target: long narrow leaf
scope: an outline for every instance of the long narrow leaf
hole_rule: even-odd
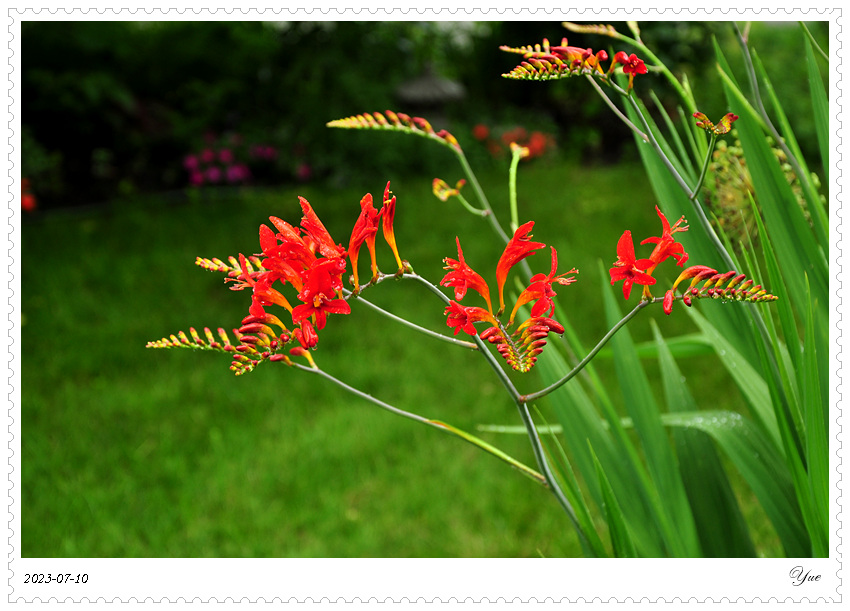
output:
[[[579,538],[587,557],[608,557],[606,551],[592,520],[590,512],[569,460],[555,433],[543,434],[543,430],[552,431],[545,419],[538,431],[541,435],[541,440],[547,453],[550,464],[554,465],[562,483],[564,491],[575,512],[578,523],[584,536]],[[537,414],[539,418],[544,419],[538,410]]]
[[[830,120],[828,99],[825,91],[812,46],[812,41],[807,36],[806,43],[807,69],[812,101],[814,122],[820,150],[821,160],[826,180],[829,176],[829,144],[831,132],[829,125]]]
[[[673,435],[683,480],[693,512],[703,551],[708,557],[754,557],[755,552],[749,531],[721,462],[710,440],[699,432],[685,429],[674,429]],[[664,391],[669,412],[696,412],[698,408],[684,381],[683,377],[654,320],[653,327]]]
[[[650,499],[651,489],[648,476],[639,460],[637,450],[633,447],[618,418],[610,417],[603,419],[577,379],[573,379],[547,398],[561,426],[567,448],[573,457],[573,463],[600,509],[605,502],[595,472],[594,460],[590,453],[588,443],[594,447],[609,479],[628,512],[626,519],[634,528],[635,544],[640,556],[657,557],[664,554],[663,540],[657,529],[653,528],[656,521]],[[569,369],[558,351],[545,351],[537,362],[536,369],[544,382],[555,381]]]
[[[735,124],[743,148],[758,202],[765,216],[766,225],[771,232],[778,257],[783,269],[804,271],[810,275],[814,297],[821,298],[828,293],[828,274],[826,257],[803,213],[763,133],[760,117],[752,107],[748,106],[739,110],[740,119]],[[788,274],[786,279],[790,293],[797,304],[798,309],[803,310],[810,295],[805,293],[801,274]],[[730,79],[726,78],[723,83],[730,105],[740,100],[743,95]],[[719,61],[723,55],[718,48]]]
[[[589,448],[592,456],[597,476],[603,497],[603,508],[608,526],[615,557],[637,557],[637,551],[627,526],[625,518],[608,479],[591,446]]]
[[[766,92],[771,102],[781,135],[792,156],[789,162],[795,162],[799,168],[797,175],[797,180],[801,186],[812,221],[817,240],[821,244],[828,244],[827,229],[827,217],[820,198],[812,182],[810,171],[799,147],[791,126],[766,72],[757,55],[753,53],[754,62],[765,87]]]
[[[823,405],[818,358],[816,351],[815,331],[816,325],[814,308],[810,307],[807,311],[806,324],[806,340],[802,371],[803,382],[802,387],[806,432],[806,456],[808,472],[808,482],[812,497],[813,520],[810,526],[814,555],[820,557],[829,557],[828,534],[829,530],[829,438]]]
[[[636,430],[641,440],[648,467],[660,497],[664,500],[662,509],[659,513],[660,526],[671,553],[676,556],[689,557],[702,555],[693,517],[678,468],[676,459],[661,421],[659,409],[627,328],[622,328],[611,340],[614,356],[614,363],[626,403],[627,411],[634,421]],[[614,326],[622,317],[611,287],[604,289],[604,309],[609,326]]]
[[[746,399],[754,415],[777,447],[781,447],[781,440],[768,389],[764,380],[757,370],[753,367],[740,355],[726,338],[701,314],[693,307],[686,310],[694,321],[714,347],[719,357]],[[722,304],[710,303],[706,307],[723,307]]]
[[[711,436],[723,450],[742,475],[758,499],[781,539],[789,557],[808,557],[812,552],[790,475],[785,462],[759,430],[737,413],[718,411],[703,411],[695,413],[681,413],[667,414],[663,419],[666,426],[683,427],[699,430]]]

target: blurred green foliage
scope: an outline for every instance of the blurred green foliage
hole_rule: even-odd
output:
[[[299,162],[308,162],[316,175],[330,175],[341,183],[360,173],[417,168],[433,153],[403,142],[389,148],[325,128],[325,122],[363,110],[394,108],[393,89],[422,69],[415,58],[423,42],[403,44],[416,27],[403,24],[336,23],[188,22],[24,22],[22,30],[24,121],[30,135],[24,155],[37,150],[60,151],[65,186],[62,204],[109,199],[122,179],[142,191],[182,187],[187,183],[180,159],[203,145],[205,136],[238,133],[245,139],[275,145],[282,153],[277,181],[292,179]],[[112,172],[94,171],[103,167],[104,151],[113,167]]]
[[[406,140],[392,140],[325,129],[326,121],[366,111],[400,110],[432,119],[436,129],[447,128],[465,144],[472,141],[471,130],[475,124],[540,129],[556,136],[562,154],[576,161],[613,161],[630,152],[628,134],[619,122],[598,119],[608,111],[581,79],[552,83],[518,83],[499,78],[520,58],[499,51],[500,44],[521,45],[567,36],[571,45],[606,49],[612,41],[603,37],[572,34],[555,22],[49,22],[22,22],[23,167],[43,208],[104,201],[120,195],[184,188],[188,181],[181,159],[211,139],[237,134],[245,141],[273,145],[281,152],[275,170],[265,176],[266,185],[297,181],[300,167],[306,163],[312,178],[328,179],[330,185],[345,186],[362,179],[420,171],[436,173],[448,160],[444,151]],[[708,74],[711,36],[729,37],[727,25],[692,22],[654,22],[641,24],[643,38],[678,72]],[[400,108],[397,87],[421,75],[427,66],[465,87],[467,97],[444,108]],[[784,77],[777,86],[800,87],[799,61],[783,54],[785,38],[798,35],[794,28],[754,25],[753,36],[769,35],[777,52],[764,60],[769,68],[779,66]],[[812,142],[810,119],[796,115],[803,149]],[[479,164],[490,162],[486,151],[470,146],[467,154]],[[647,79],[647,83],[664,99],[664,83]],[[693,87],[716,87],[715,76]],[[719,109],[705,108],[712,117]],[[627,32],[626,23],[613,24]],[[813,24],[816,35],[824,32]]]

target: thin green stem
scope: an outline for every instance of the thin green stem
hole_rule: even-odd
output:
[[[589,353],[571,370],[564,376],[549,386],[541,390],[519,397],[522,402],[530,402],[547,395],[556,390],[565,384],[582,370],[596,355],[613,336],[616,332],[626,324],[642,310],[650,304],[662,302],[663,298],[654,298],[650,300],[643,300],[630,312],[623,317],[617,324],[613,326]]]
[[[656,152],[675,180],[685,192],[689,198],[693,196],[693,192],[661,148],[653,134],[647,121],[643,115],[642,111],[633,94],[629,93],[626,97],[639,117],[646,131],[650,144]]]
[[[540,484],[545,486],[547,482],[543,475],[488,443],[469,433],[440,421],[429,419],[414,413],[403,410],[374,397],[344,382],[321,369],[292,362],[291,366],[306,372],[317,375],[335,384],[350,393],[394,414],[437,429],[462,439],[470,443],[516,468],[525,475]]]
[[[473,206],[459,193],[457,193],[456,196],[465,209],[475,215],[485,217],[491,214],[491,212],[489,212],[485,209],[480,209]]]
[[[591,83],[603,100],[618,117],[628,127],[644,141],[649,142],[648,136],[633,124],[620,110],[607,95],[602,88],[591,75],[586,75],[586,79]],[[624,94],[626,93],[618,87],[615,88],[619,90]]]
[[[481,339],[476,335],[473,339],[482,355],[502,384],[517,407],[526,429],[533,452],[544,481],[575,526],[577,532],[585,544],[590,545],[581,528],[574,509],[558,483],[547,461],[540,437],[528,409],[528,397],[522,397],[500,363],[496,359]],[[449,298],[436,286],[418,274],[412,273],[404,273],[401,278],[414,280],[424,285],[446,304],[450,302]],[[357,394],[373,402],[378,402],[369,395],[353,389]],[[490,448],[484,446],[476,440],[467,439],[488,452],[493,453]],[[440,425],[435,421],[427,420],[417,416],[417,421],[425,421],[431,426]],[[453,429],[447,429],[450,433],[457,434]]]
[[[354,295],[351,291],[344,289],[343,291],[349,299],[347,300],[355,299],[373,310],[390,319],[427,336],[467,349],[477,350],[479,347],[472,343],[441,334],[416,324],[408,320],[398,316],[368,301],[358,294]]]
[[[458,158],[469,183],[473,188],[486,213],[486,217],[497,234],[507,243],[510,238],[504,231],[501,226],[473,171],[462,151],[455,148],[454,150]]]
[[[696,111],[696,107],[695,102],[679,81],[666,66],[641,40],[629,37],[618,32],[612,32],[605,34],[613,38],[628,43],[635,47],[653,66],[662,73],[686,105],[691,115]]]
[[[471,167],[462,151],[458,149],[453,149],[458,157],[468,181],[472,186],[475,191],[477,196],[484,207],[484,213],[480,214],[488,219],[493,229],[497,234],[506,244],[510,242],[510,237],[505,233],[497,219]],[[521,260],[519,265],[525,278],[529,279],[532,275],[530,267],[527,260]]]
[[[803,21],[797,22],[801,25],[805,33],[808,37],[813,47],[822,57],[825,61],[829,62],[829,57],[827,53],[823,51],[806,25]]]
[[[712,226],[699,200],[699,192],[706,175],[717,137],[716,135],[712,133],[703,166],[701,175],[695,189],[689,198],[700,225],[705,234],[714,245],[715,249],[727,267],[731,270],[736,267],[730,255]]]
[[[522,156],[523,148],[519,146],[511,146],[512,157],[509,172],[509,198],[511,218],[510,227],[513,233],[519,228],[517,201],[516,178],[518,164]]]
[[[706,175],[717,139],[717,135],[712,132],[710,135],[710,141],[699,178],[693,192],[691,199],[696,200],[698,196]]]

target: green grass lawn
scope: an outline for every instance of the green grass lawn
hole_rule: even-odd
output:
[[[22,240],[22,554],[26,557],[265,557],[574,556],[582,553],[569,521],[548,492],[494,458],[453,437],[397,417],[312,376],[272,363],[240,378],[230,374],[225,356],[145,349],[146,342],[192,327],[234,328],[247,313],[249,294],[228,291],[219,275],[195,267],[195,256],[218,257],[258,251],[257,228],[272,214],[297,223],[301,217],[296,195],[306,196],[338,242],[346,243],[365,191],[380,197],[384,183],[336,191],[313,186],[273,191],[245,191],[173,206],[148,198],[118,202],[99,212],[75,215],[56,213],[24,224]],[[351,316],[331,316],[314,357],[323,369],[394,405],[474,432],[479,424],[521,424],[518,415],[486,364],[473,353],[436,342],[355,305]],[[578,266],[579,282],[559,289],[561,303],[589,347],[604,333],[598,260],[610,267],[619,235],[628,227],[636,236],[658,234],[655,203],[640,165],[585,168],[538,162],[521,168],[518,180],[521,220],[537,220],[533,238],[557,247],[562,271]],[[468,263],[491,282],[502,247],[484,222],[430,195],[430,176],[393,180],[392,188],[397,197],[396,234],[402,256],[434,283],[442,277],[442,257],[456,257],[455,236],[460,237]],[[423,325],[448,333],[441,302],[413,283],[386,282],[368,291],[365,297]],[[702,373],[692,388],[736,409],[745,408],[728,381],[698,358],[680,363]],[[655,317],[666,337],[693,331],[686,316],[666,318],[660,311],[645,314],[629,328],[637,339],[650,338],[648,318]],[[495,210],[507,221],[507,173],[481,176]],[[534,463],[525,437],[480,434],[528,464]],[[533,271],[548,272],[550,259],[547,253],[530,259]],[[378,245],[383,271],[393,271],[392,257],[385,245]],[[516,382],[528,392],[540,387],[533,373]]]

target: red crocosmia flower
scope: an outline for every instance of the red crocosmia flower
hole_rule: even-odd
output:
[[[681,223],[686,222],[683,216],[671,227],[666,217],[656,205],[656,211],[662,222],[662,237],[651,237],[641,241],[641,245],[651,243],[656,245],[649,258],[654,264],[651,268],[647,269],[648,273],[652,273],[655,267],[669,257],[673,257],[681,268],[688,259],[688,254],[685,252],[682,244],[675,241],[672,235],[673,233],[687,231],[688,227],[687,225],[680,227]]]
[[[381,209],[383,234],[395,257],[398,265],[399,271],[403,270],[403,265],[397,249],[393,226],[396,202],[396,196],[390,197],[390,183],[388,180],[383,197],[383,205]]]
[[[567,285],[576,281],[575,277],[564,277],[570,274],[577,274],[578,270],[574,268],[560,275],[556,275],[558,262],[556,249],[552,246],[552,266],[549,274],[535,274],[530,280],[529,286],[521,293],[511,314],[508,326],[513,323],[515,315],[521,306],[532,301],[536,301],[531,310],[531,317],[536,318],[546,315],[551,316],[554,312],[555,305],[552,299],[556,294],[552,285],[555,283]]]
[[[252,304],[248,311],[252,316],[260,318],[266,316],[264,306],[275,305],[281,306],[292,312],[293,308],[285,297],[278,291],[271,286],[273,280],[266,276],[257,280],[253,287]]]
[[[486,310],[482,308],[474,306],[464,306],[450,299],[450,305],[446,308],[445,313],[447,316],[447,325],[454,329],[454,335],[458,334],[461,329],[471,336],[475,336],[478,333],[473,324],[474,322],[485,321],[489,322],[494,326],[498,325],[496,319]]]
[[[505,308],[503,293],[504,284],[510,269],[520,261],[533,254],[533,251],[546,247],[544,243],[530,241],[534,221],[529,221],[521,226],[517,229],[507,245],[497,265],[497,281],[499,296],[500,307],[499,312],[503,312]]]
[[[619,63],[623,65],[623,73],[629,75],[629,80],[628,89],[631,90],[633,86],[633,79],[636,74],[646,74],[648,71],[643,60],[639,59],[635,54],[627,55],[623,52],[619,52],[615,55],[612,66]]]
[[[321,330],[325,326],[328,313],[341,314],[350,314],[350,305],[343,299],[337,298],[335,287],[336,282],[325,266],[317,266],[311,270],[303,289],[298,295],[298,299],[305,303],[295,307],[292,311],[293,323],[297,324],[308,318],[313,318],[317,329]]]
[[[440,282],[441,286],[450,287],[455,287],[455,298],[459,301],[463,299],[468,288],[472,288],[486,300],[489,312],[492,313],[492,308],[488,286],[481,276],[466,264],[458,238],[456,238],[458,249],[458,260],[447,258],[443,259],[447,266],[443,269],[451,270]]]
[[[621,280],[624,281],[623,290],[624,298],[628,300],[632,286],[635,283],[647,286],[655,284],[657,280],[644,271],[655,263],[649,259],[635,259],[633,242],[630,230],[626,230],[618,241],[617,250],[618,259],[610,270],[611,281],[612,285]]]
[[[332,258],[324,258],[318,259],[306,270],[302,274],[307,283],[315,276],[319,276],[319,282],[325,282],[329,284],[332,290],[341,298],[343,285],[342,277],[345,272],[347,265],[344,257],[334,257]],[[328,278],[323,277],[327,275]]]
[[[375,248],[375,241],[378,229],[378,225],[381,214],[374,207],[371,194],[367,194],[360,200],[361,212],[354,226],[350,240],[348,251],[348,256],[352,265],[354,291],[359,289],[357,264],[360,248],[365,241],[370,252],[373,278],[377,275],[377,268]]]
[[[304,215],[301,224],[307,235],[313,242],[320,253],[326,257],[337,257],[344,256],[345,250],[341,245],[335,244],[329,233],[316,214],[307,200],[299,195],[299,200]]]
[[[280,234],[278,237],[284,242],[303,242],[299,230],[288,223],[277,217],[271,216],[269,219]]]

